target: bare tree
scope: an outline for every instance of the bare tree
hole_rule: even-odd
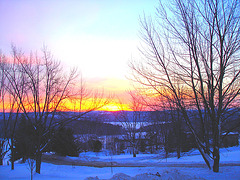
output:
[[[44,48],[42,58],[37,55],[30,54],[30,56],[26,56],[14,47],[12,48],[13,54],[12,63],[14,68],[11,68],[5,72],[6,77],[10,83],[9,93],[13,94],[18,106],[18,111],[22,113],[24,117],[32,126],[34,130],[34,135],[35,139],[33,143],[35,148],[36,172],[40,174],[42,152],[43,153],[51,140],[54,132],[54,128],[66,126],[68,124],[73,121],[81,119],[84,115],[107,104],[109,100],[104,100],[100,95],[100,93],[88,93],[92,96],[87,99],[83,91],[82,82],[78,87],[81,90],[77,89],[78,80],[78,74],[76,68],[66,72],[61,66],[60,62],[55,61],[50,53]],[[73,102],[80,101],[78,105],[77,109],[82,109],[80,113],[66,113],[66,111],[73,110],[68,107],[73,105]],[[83,103],[87,101],[85,108],[81,108]],[[18,80],[20,76],[21,81]]]
[[[33,180],[34,170],[34,169],[36,165],[35,160],[30,158],[28,160],[27,158],[28,168],[30,172],[30,179]]]
[[[159,145],[162,144],[165,146],[165,150],[168,151],[169,149],[169,145],[170,141],[174,141],[177,147],[176,149],[177,153],[177,157],[180,158],[181,154],[182,138],[182,116],[178,106],[174,103],[172,97],[168,95],[167,90],[164,86],[161,90],[161,96],[159,96],[159,92],[152,89],[148,87],[141,87],[138,94],[141,95],[141,100],[145,107],[146,107],[151,111],[151,115],[149,119],[149,123],[151,126],[149,134],[150,136],[156,142],[151,142],[151,144],[154,144],[157,151]],[[182,101],[184,98],[184,92],[182,87],[177,83],[177,87],[176,89],[179,97]],[[171,132],[171,138],[169,141],[169,138]],[[144,86],[146,84],[141,84]]]
[[[144,42],[141,51],[146,61],[143,63],[132,62],[131,67],[136,81],[142,84],[145,88],[150,89],[162,97],[173,102],[177,106],[194,137],[198,148],[210,170],[213,162],[213,172],[219,172],[219,166],[220,156],[219,152],[221,127],[226,118],[225,114],[232,108],[239,108],[240,80],[240,61],[239,57],[240,49],[240,11],[240,4],[238,0],[208,0],[202,1],[172,0],[168,7],[161,4],[157,10],[157,18],[153,20],[144,18],[141,20],[143,31],[142,37]],[[205,134],[202,140],[200,136],[193,124],[192,115],[193,109],[197,114],[197,120],[201,122]],[[208,148],[206,144],[209,143],[208,130],[212,137],[212,150],[209,154]],[[179,95],[179,84],[182,90]]]
[[[140,141],[139,141],[142,137],[143,135],[141,131],[141,127],[143,127],[145,122],[145,117],[143,117],[147,114],[144,114],[144,105],[141,101],[141,96],[139,96],[136,92],[132,91],[129,91],[129,94],[131,98],[130,110],[131,108],[132,112],[124,111],[125,110],[120,111],[117,114],[117,118],[121,123],[124,128],[125,128],[126,132],[127,136],[126,134],[125,140],[129,143],[131,148],[132,148],[133,157],[136,157],[136,155]]]
[[[5,73],[7,71],[9,71],[9,69],[14,69],[14,65],[10,64],[7,59],[3,54],[1,54],[0,61],[0,68],[1,80],[0,95],[1,99],[0,102],[2,115],[1,122],[1,152],[1,164],[3,164],[2,162],[5,155],[10,151],[11,151],[11,164],[12,164],[11,168],[14,169],[14,143],[13,139],[17,122],[18,117],[19,107],[17,103],[15,94],[13,93],[12,92],[10,87],[11,87],[10,83]],[[18,78],[20,77],[14,76],[18,79],[18,83],[22,81],[24,79]]]
[[[7,143],[5,127],[6,123],[4,120],[1,122],[0,145],[0,165],[3,165],[3,160],[7,151],[6,149]],[[1,77],[0,82],[0,102],[2,106],[1,109],[5,106],[2,104],[4,104],[5,91],[5,86],[4,69],[4,57],[1,52],[0,57],[0,73]],[[3,114],[4,116],[4,112],[3,110]]]

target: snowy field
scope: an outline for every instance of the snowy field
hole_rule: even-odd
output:
[[[234,147],[226,149],[221,149],[221,165],[219,173],[214,173],[207,168],[197,150],[184,154],[184,156],[179,159],[175,157],[165,159],[156,154],[138,154],[136,158],[132,158],[130,154],[124,155],[117,155],[111,156],[105,152],[99,153],[81,153],[79,157],[67,157],[64,159],[75,162],[79,161],[84,162],[107,162],[119,166],[124,166],[122,167],[93,167],[85,166],[69,165],[57,165],[49,163],[42,163],[41,174],[35,174],[33,179],[87,179],[110,179],[114,180],[129,179],[136,179],[140,180],[145,179],[229,179],[240,179],[240,147]],[[30,172],[27,164],[16,163],[15,170],[11,171],[10,169],[10,165],[0,166],[0,179],[30,179]]]

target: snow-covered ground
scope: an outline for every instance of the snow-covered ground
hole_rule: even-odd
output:
[[[134,177],[139,180],[144,179],[165,179],[230,179],[240,179],[240,147],[233,147],[226,149],[221,149],[221,161],[222,165],[219,173],[214,173],[205,166],[201,156],[198,151],[194,151],[184,154],[184,156],[179,159],[175,157],[164,159],[159,159],[161,155],[147,154],[138,154],[136,158],[132,158],[132,155],[114,155],[112,156],[105,152],[97,153],[81,153],[79,158],[73,157],[67,157],[65,159],[87,161],[114,162],[124,166],[130,164],[135,167],[101,167],[103,168],[83,166],[63,165],[56,165],[48,163],[42,163],[41,174],[35,174],[33,179],[106,179],[118,179],[126,177],[128,179],[132,179],[128,176]],[[10,165],[0,166],[0,179],[30,179],[30,172],[27,164],[16,163],[15,170],[12,171]],[[96,177],[94,178],[87,178],[89,177]],[[136,167],[138,165],[142,167]],[[143,174],[140,176],[137,174]]]

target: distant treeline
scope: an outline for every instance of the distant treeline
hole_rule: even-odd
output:
[[[99,136],[108,135],[118,135],[122,134],[124,130],[123,129],[122,127],[118,125],[114,125],[107,123],[100,122],[87,120],[81,120],[73,122],[71,125],[67,126],[73,128],[74,134],[95,134]]]

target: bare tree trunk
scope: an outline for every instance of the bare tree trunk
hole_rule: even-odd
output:
[[[3,143],[0,139],[0,165],[3,165],[3,147],[1,146],[3,146],[2,142]]]
[[[154,137],[155,141],[155,150],[158,151],[158,138],[157,133],[155,139]]]
[[[36,154],[36,173],[39,173],[40,175],[41,163],[42,152],[38,151]]]
[[[136,154],[135,147],[133,147],[133,157],[136,157]]]
[[[214,123],[213,132],[213,161],[214,159],[213,170],[215,172],[219,172],[220,155],[219,151],[220,145],[220,131],[218,123]]]
[[[14,147],[13,140],[11,137],[11,143],[10,147],[11,151],[11,170],[14,170],[14,164],[15,156],[15,152]]]
[[[133,143],[132,143],[133,157],[136,157],[136,143],[135,134],[134,136]]]
[[[1,153],[0,158],[0,165],[3,165],[3,161],[2,152],[0,148]]]
[[[176,129],[177,141],[177,154],[178,160],[181,156],[181,148],[182,144],[181,129],[181,121],[179,111],[179,109],[177,109],[177,125]]]
[[[181,156],[181,133],[178,133],[177,138],[177,142],[178,140],[177,145],[177,158],[179,159]]]
[[[215,172],[219,172],[219,166],[220,160],[219,147],[217,146],[215,146],[213,150],[214,161],[213,168],[214,173]]]
[[[26,156],[23,156],[22,158],[22,162],[25,163],[26,161]]]
[[[12,160],[11,163],[11,170],[14,170],[14,160]]]
[[[204,122],[204,140],[206,145],[205,154],[206,152],[209,156],[211,153],[210,148],[210,144],[209,139],[210,141],[209,132],[209,124],[210,122],[208,117],[207,116],[206,110],[205,109]]]
[[[168,136],[166,133],[165,136],[164,146],[165,152],[165,157],[168,158],[169,148],[168,140]]]

